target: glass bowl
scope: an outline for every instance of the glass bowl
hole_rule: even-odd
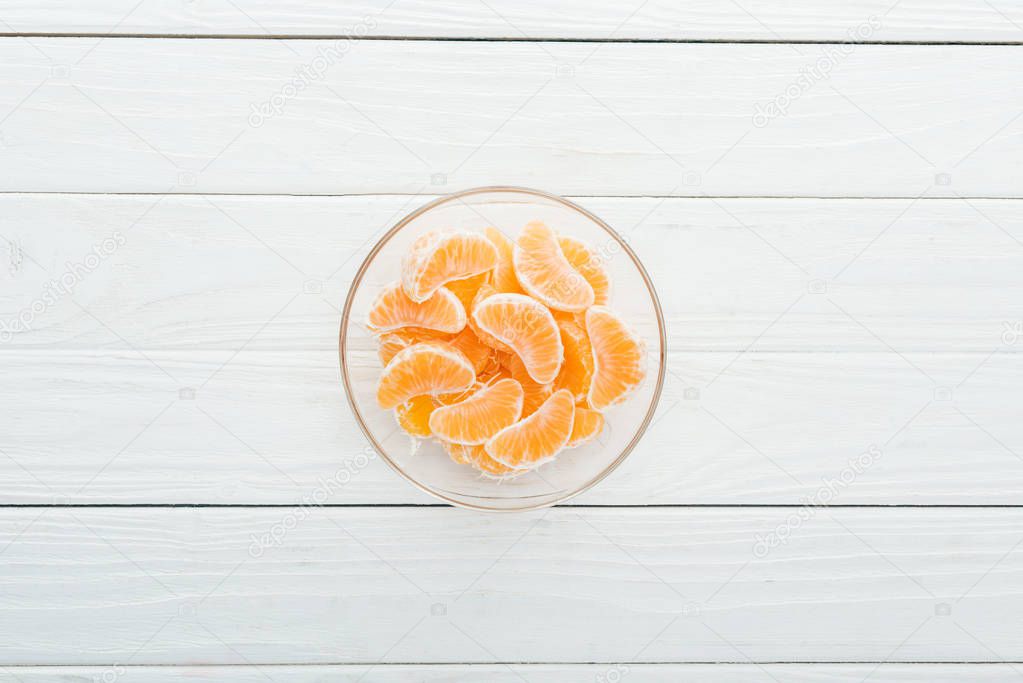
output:
[[[448,503],[476,510],[523,511],[560,503],[588,489],[610,474],[635,447],[654,414],[664,381],[666,345],[664,321],[654,286],[639,260],[625,240],[600,219],[574,203],[540,191],[511,187],[485,187],[454,193],[431,202],[404,217],[378,241],[359,268],[346,299],[341,322],[339,346],[342,375],[347,396],[360,427],[381,457],[402,476],[424,491]],[[375,388],[382,369],[374,336],[365,325],[369,309],[381,287],[400,278],[400,262],[409,245],[425,231],[457,229],[480,231],[490,225],[513,238],[531,220],[541,220],[558,232],[589,242],[596,250],[612,277],[610,306],[646,343],[648,369],[644,383],[621,404],[605,410],[606,425],[600,437],[583,446],[563,451],[553,461],[514,479],[498,480],[484,478],[470,466],[454,463],[435,440],[415,440],[399,428],[392,411],[378,408]]]

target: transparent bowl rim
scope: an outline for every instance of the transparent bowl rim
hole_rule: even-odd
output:
[[[667,345],[665,324],[659,299],[651,279],[639,258],[623,238],[604,221],[583,207],[560,196],[534,189],[516,186],[482,186],[440,196],[404,216],[376,242],[359,267],[347,293],[341,317],[339,333],[339,362],[346,398],[360,428],[374,449],[393,470],[418,489],[435,498],[457,507],[483,512],[522,512],[540,509],[563,503],[589,490],[601,482],[617,468],[635,448],[651,423],[660,399],[665,378]],[[522,194],[549,200],[582,214],[605,230],[621,247],[641,276],[655,310],[660,344],[656,382],[648,409],[632,438],[613,462],[583,485],[549,502],[527,504],[517,507],[500,508],[474,504],[452,497],[421,482],[404,471],[400,465],[392,460],[367,425],[355,401],[351,380],[349,376],[346,349],[346,334],[355,296],[366,273],[376,256],[392,237],[419,216],[439,206],[471,196],[490,193]]]

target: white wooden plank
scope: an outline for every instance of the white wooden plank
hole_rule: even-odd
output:
[[[341,470],[352,471],[326,502],[430,502],[378,462],[365,444],[344,401],[333,352],[242,352],[205,387],[198,381],[224,364],[223,354],[150,352],[149,357],[176,380],[127,349],[95,352],[35,353],[6,352],[8,381],[19,391],[5,393],[0,403],[9,420],[3,443],[4,502],[157,502],[292,503],[308,500]],[[595,504],[800,502],[847,469],[849,460],[877,445],[884,454],[839,493],[841,503],[1021,503],[1023,472],[1018,458],[1023,440],[1017,409],[1006,391],[1021,380],[1019,355],[995,357],[946,401],[935,387],[901,359],[877,354],[753,354],[739,360],[710,387],[706,386],[728,359],[718,354],[674,354],[671,375],[654,427],[620,471],[578,502]],[[948,358],[911,354],[906,358],[921,365],[979,363],[978,356]]]
[[[611,477],[576,501],[588,504],[800,503],[807,499],[831,503],[1018,504],[1023,500],[1023,430],[1011,392],[1023,379],[1020,355],[995,356],[959,389],[948,380],[951,400],[902,359],[881,354],[800,354],[764,352],[744,356],[708,388],[708,384],[730,359],[720,354],[672,354],[668,383],[654,424],[630,459]],[[200,382],[224,363],[224,354],[149,352],[149,356],[175,380],[129,349],[105,351],[5,352],[7,382],[18,389],[0,396],[5,422],[0,467],[5,483],[2,502],[295,503],[322,499],[331,504],[433,502],[390,471],[366,445],[342,395],[334,351],[243,351],[203,387]],[[953,357],[910,354],[905,358],[921,366],[978,364],[981,356]],[[846,485],[827,486],[850,468],[849,462],[876,446],[880,453]]]
[[[0,39],[0,111],[4,112],[2,191],[315,193],[416,192],[499,183],[540,187],[562,194],[599,195],[884,196],[1020,196],[1023,94],[1017,86],[1023,53],[1009,46],[855,46],[842,56],[835,45],[608,44],[604,45],[470,42],[364,41],[335,56],[323,57],[323,41],[28,39]],[[826,53],[832,55],[827,77],[806,74]],[[789,97],[784,116],[756,111]]]
[[[318,510],[301,520],[292,509],[32,509],[5,509],[0,517],[4,618],[0,623],[0,660],[6,664],[309,663],[727,661],[1016,661],[1023,657],[1020,620],[1023,553],[1018,552],[1023,515],[1020,510],[906,509],[821,510],[792,529],[787,542],[758,558],[757,537],[785,525],[791,509],[552,510],[540,515],[494,516],[441,508]],[[290,526],[280,542],[259,547],[258,539],[278,524]]]
[[[366,0],[338,3],[321,0],[305,0],[283,4],[260,0],[187,4],[166,0],[149,0],[141,5],[131,0],[107,0],[83,6],[53,1],[6,0],[3,4],[5,32],[37,32],[114,34],[261,35],[265,34],[318,35],[326,34],[439,37],[724,40],[850,40],[850,30],[858,40],[1019,41],[1023,15],[1011,2],[993,5],[967,0],[942,0],[937,2],[868,0],[822,2],[765,0],[733,4],[704,0],[682,3],[659,0],[641,3],[589,2],[562,0],[556,2],[493,0],[484,3],[464,1],[430,2],[419,0]],[[870,35],[856,35],[855,28],[872,17],[879,18],[882,27]]]
[[[723,211],[707,200],[589,199],[583,203],[629,234],[661,289],[670,333],[669,376],[657,422],[624,467],[578,502],[593,504],[694,503],[797,503],[843,471],[848,460],[876,444],[885,454],[841,493],[841,503],[1019,503],[1023,498],[1023,436],[1012,394],[1023,370],[1018,348],[1001,337],[1023,317],[1018,247],[961,201],[918,201],[882,237],[869,244],[905,207],[905,201],[726,200]],[[0,395],[6,426],[0,444],[4,502],[298,503],[365,448],[339,387],[336,346],[337,303],[373,235],[419,201],[406,198],[250,198],[130,197],[4,196],[1,234],[11,241],[0,320],[9,321],[45,294],[47,284],[118,230],[126,243],[32,320],[31,329],[0,345],[6,379],[16,390]],[[374,459],[328,501],[332,503],[430,502]],[[823,294],[810,294],[807,276],[746,229],[735,225],[731,213],[817,276],[836,272],[865,247],[869,247]],[[1014,201],[973,202],[1015,234],[1022,234]],[[707,282],[723,283],[708,294],[700,290]]]
[[[31,667],[0,668],[0,683],[79,683],[86,681],[132,683],[175,683],[230,680],[239,683],[291,682],[296,683],[447,683],[485,681],[497,683],[608,683],[622,681],[645,683],[739,683],[780,681],[825,683],[862,683],[866,677],[873,683],[960,683],[967,680],[977,683],[999,683],[1018,680],[1020,666],[1011,664],[722,664],[575,664],[377,665],[227,666],[205,667],[189,666]]]
[[[899,351],[1013,352],[1017,322],[1023,318],[1023,214],[1016,200],[832,200],[575,198],[618,230],[639,254],[659,289],[673,351],[737,352],[753,346],[760,351],[891,352],[870,331]],[[0,269],[0,319],[11,333],[0,348],[95,348],[109,345],[112,334],[74,304],[81,304],[138,348],[234,351],[294,297],[299,296],[246,347],[277,351],[295,349],[335,350],[338,312],[354,273],[376,240],[402,216],[435,197],[293,197],[0,195],[0,242],[6,267]],[[30,310],[70,268],[78,281],[40,312]],[[117,235],[111,254],[88,273],[79,268],[89,254]]]

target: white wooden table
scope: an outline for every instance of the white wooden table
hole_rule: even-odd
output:
[[[1023,675],[1023,5],[1017,0],[730,0],[602,2],[240,0],[3,0],[0,4],[0,576],[0,681],[626,681],[1009,681]],[[658,284],[669,325],[669,375],[656,422],[628,463],[570,505],[523,515],[486,515],[440,506],[398,478],[365,445],[340,391],[336,349],[338,306],[369,245],[399,216],[438,194],[487,184],[518,184],[570,196],[627,234]],[[329,480],[343,482],[322,507],[312,503]]]

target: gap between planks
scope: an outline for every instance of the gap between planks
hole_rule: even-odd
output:
[[[177,509],[270,509],[308,507],[345,509],[384,508],[440,508],[461,509],[447,503],[336,503],[314,504],[292,503],[237,503],[233,504],[211,503],[1,503],[0,509],[120,509],[124,508]],[[868,504],[837,504],[821,505],[758,503],[703,503],[681,504],[660,503],[646,504],[569,504],[554,505],[549,508],[576,509],[800,509],[807,507],[818,509],[969,509],[986,510],[1023,508],[1023,504],[924,504],[918,503]]]
[[[279,40],[312,41],[346,40],[357,41],[427,42],[506,42],[510,43],[649,44],[734,44],[799,45],[876,45],[909,46],[1023,46],[1023,40],[1006,41],[926,40],[858,41],[854,40],[794,39],[658,38],[602,38],[586,37],[578,38],[502,36],[488,37],[377,35],[260,33],[254,34],[182,33],[157,33],[153,32],[119,33],[89,32],[0,32],[0,38],[89,38],[112,39],[179,39],[202,40]]]
[[[349,198],[372,197],[419,197],[427,201],[472,189],[479,189],[483,186],[436,194],[403,192],[294,193],[184,192],[128,192],[0,190],[0,196],[47,196],[140,197],[160,196],[168,197],[283,198]],[[897,201],[912,200],[916,202],[969,200],[985,201],[1023,201],[1023,197],[992,195],[923,196],[916,197],[907,195],[877,196],[865,195],[681,195],[639,194],[584,194],[572,193],[560,195],[567,199],[669,199],[705,201],[723,199],[734,200],[832,200]],[[491,186],[495,189],[537,189],[517,186]]]
[[[891,666],[922,665],[958,665],[999,666],[1023,664],[1023,660],[914,660],[910,661],[868,660],[763,660],[757,661],[745,660],[717,660],[713,662],[668,660],[635,662],[597,661],[472,661],[421,662],[417,661],[384,662],[368,661],[308,662],[303,661],[244,664],[191,662],[187,663],[115,664],[122,669],[175,668],[249,668],[258,669],[272,667],[371,667],[381,669],[406,666],[427,667],[489,667],[515,665],[524,666],[604,666],[622,663],[639,668],[664,665],[702,667],[710,665],[736,666],[785,665],[801,666],[832,665],[887,665]],[[69,663],[57,664],[20,664],[0,664],[0,669],[28,669],[97,668],[106,665]]]

